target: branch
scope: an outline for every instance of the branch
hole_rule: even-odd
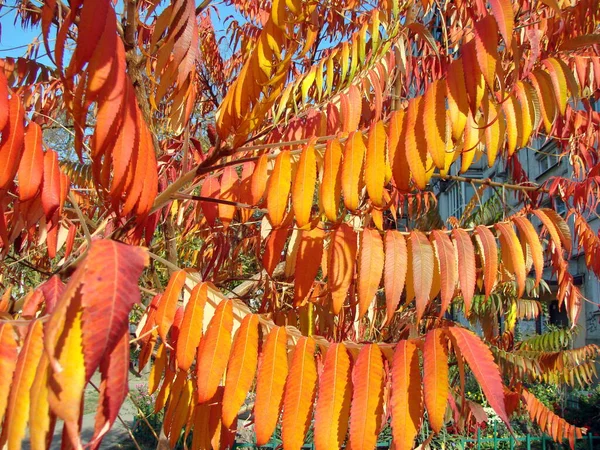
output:
[[[443,176],[438,173],[434,173],[431,177],[446,180],[450,180],[460,182],[470,183],[497,187],[510,190],[523,191],[534,191],[546,193],[549,193],[548,189],[542,187],[538,185],[531,186],[525,185],[517,185],[513,184],[503,183],[492,181],[489,178],[485,179],[470,178],[461,176],[457,176],[449,175]]]

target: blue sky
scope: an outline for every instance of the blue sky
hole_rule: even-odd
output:
[[[10,57],[17,58],[25,55],[28,45],[38,38],[41,44],[41,29],[39,26],[29,27],[23,29],[20,24],[20,19],[15,26],[16,10],[5,5],[0,11],[0,58]],[[244,21],[232,6],[227,6],[219,1],[213,2],[219,12],[218,16],[211,9],[211,14],[217,37],[222,36],[224,31],[225,25],[224,21],[228,16],[233,15],[239,20]],[[115,8],[118,14],[122,9],[122,4],[119,0]],[[50,59],[41,57],[40,60],[43,64],[51,64]],[[45,51],[42,43],[38,54],[43,55]],[[162,10],[158,7],[157,12]]]

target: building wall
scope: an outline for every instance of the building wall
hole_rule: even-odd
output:
[[[582,330],[575,342],[576,347],[592,343],[600,345],[600,309],[597,305],[600,301],[600,280],[591,272],[586,269],[584,255],[577,254],[576,242],[573,242],[574,254],[569,262],[571,275],[581,275],[583,280],[580,289],[582,293],[589,301],[585,301],[578,322]],[[558,150],[554,142],[545,142],[541,139],[532,143],[532,148],[522,149],[517,153],[520,163],[531,181],[541,184],[550,177],[557,176],[570,177],[572,173],[567,160],[558,156]],[[487,188],[479,198],[475,195],[478,186],[462,182],[448,182],[440,181],[434,185],[434,190],[438,196],[440,216],[444,222],[451,216],[460,218],[467,204],[475,197],[475,202],[486,202],[494,193],[493,188]],[[489,168],[484,154],[479,161],[471,166],[470,170],[460,175],[467,177],[481,179],[489,178],[495,181],[507,181],[509,177],[503,159],[499,158],[493,168]],[[548,200],[542,206],[554,208],[564,216],[566,209],[560,199]],[[507,204],[518,208],[516,197],[513,192],[497,190]],[[591,229],[597,232],[600,225],[600,220],[595,216],[589,222]],[[552,278],[550,268],[546,268],[544,275],[544,279],[551,282]],[[455,163],[452,169],[451,174],[456,176],[460,163]],[[576,238],[571,219],[570,225],[574,240]],[[542,225],[534,219],[533,225],[539,227]]]

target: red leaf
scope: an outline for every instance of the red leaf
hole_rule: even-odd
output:
[[[44,162],[44,156],[42,148],[42,131],[40,126],[31,121],[27,128],[24,141],[25,149],[18,168],[19,188],[19,200],[24,201],[29,200],[35,196],[40,188],[42,181]]]
[[[14,93],[9,101],[9,120],[1,130],[2,134],[2,139],[0,143],[0,166],[2,169],[0,172],[0,189],[7,189],[11,184],[17,172],[23,151],[24,137],[24,109],[19,97]]]
[[[83,341],[86,366],[86,380],[90,379],[105,354],[109,354],[118,343],[122,336],[128,329],[129,313],[133,305],[139,302],[140,294],[137,284],[143,269],[148,263],[148,257],[146,251],[140,247],[134,247],[108,240],[100,240],[93,242],[86,259],[85,274],[82,281],[83,333]]]
[[[484,393],[488,402],[502,420],[510,427],[505,408],[504,397],[504,390],[502,381],[498,367],[494,361],[493,355],[487,346],[482,342],[480,338],[470,331],[459,327],[450,327],[448,330],[453,338],[455,351],[467,362]]]
[[[42,206],[47,219],[49,219],[61,205],[61,195],[60,176],[61,174],[58,163],[58,154],[52,150],[48,150],[44,156],[43,184],[42,189]]]
[[[209,176],[204,182],[201,189],[200,196],[208,198],[217,198],[220,190],[220,184],[216,176]],[[218,214],[218,205],[216,202],[200,201],[200,206],[205,217],[208,223],[211,227],[215,225],[215,220]]]
[[[103,438],[110,429],[116,420],[122,405],[128,393],[129,351],[129,332],[126,330],[110,353],[105,355],[100,366],[101,379],[100,388],[100,397],[99,397],[94,430],[94,435],[90,441],[91,448],[99,448]]]

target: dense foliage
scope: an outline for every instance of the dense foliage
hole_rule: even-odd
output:
[[[599,113],[593,108],[600,95],[600,10],[597,0],[379,1],[228,0],[224,3],[186,0],[12,0],[0,10],[15,9],[20,25],[41,30],[42,43],[32,43],[24,58],[0,60],[0,261],[4,293],[0,305],[0,444],[19,449],[27,428],[32,449],[48,448],[57,419],[64,422],[63,447],[83,448],[80,435],[83,393],[93,374],[101,373],[95,430],[89,446],[98,449],[126,397],[131,345],[139,349],[138,369],[151,365],[148,389],[163,420],[161,446],[173,446],[182,438],[194,449],[227,447],[235,437],[239,411],[251,409],[256,442],[265,445],[277,427],[285,449],[299,449],[310,429],[317,449],[373,449],[380,429],[390,429],[396,449],[410,449],[424,426],[431,434],[472,432],[488,419],[480,405],[466,396],[466,378],[477,381],[484,401],[509,428],[512,414],[526,414],[557,441],[573,443],[585,430],[563,419],[525,387],[538,382],[585,387],[595,376],[596,345],[573,348],[570,329],[554,330],[541,337],[515,340],[516,321],[540,315],[539,294],[547,266],[558,283],[556,298],[574,326],[585,300],[569,271],[569,257],[581,251],[590,272],[600,276],[600,237],[588,224],[600,200]],[[528,178],[517,157],[537,143],[555,141],[573,176],[552,177],[541,186]],[[463,218],[439,219],[434,182],[440,179],[479,186]],[[508,182],[459,176],[480,161],[509,168]],[[485,203],[480,200],[487,189],[513,192],[512,204]],[[128,331],[130,312],[145,305],[132,343]],[[564,216],[550,206],[557,198],[568,207]]]

